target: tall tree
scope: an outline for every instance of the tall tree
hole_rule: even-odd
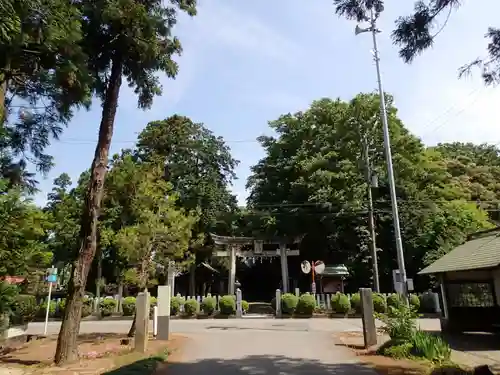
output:
[[[414,2],[414,10],[410,15],[400,16],[396,21],[396,27],[392,33],[392,41],[400,48],[399,55],[406,63],[411,63],[416,56],[433,46],[436,39],[444,28],[453,11],[458,9],[463,3],[459,0],[419,0]],[[460,75],[469,72],[472,67],[476,66],[481,69],[483,79],[486,84],[500,83],[500,29],[496,27],[489,27],[485,36],[489,41],[487,48],[487,56],[475,58],[472,62],[463,66],[459,69]],[[338,15],[361,22],[370,20],[370,12],[373,8],[376,17],[384,10],[385,0],[333,0]],[[444,16],[445,24],[441,22]]]
[[[178,204],[182,207],[190,210],[200,208],[201,212],[201,220],[199,224],[199,231],[207,231],[214,226],[218,215],[222,212],[233,211],[236,207],[236,200],[229,190],[229,186],[235,178],[234,169],[238,163],[232,156],[229,148],[221,137],[217,137],[201,123],[194,123],[187,117],[175,115],[163,120],[149,123],[139,136],[137,147],[137,151],[140,158],[147,161],[153,158],[160,158],[165,164],[165,178],[172,184],[173,188],[179,195]]]
[[[72,277],[70,281],[64,317],[58,339],[55,360],[58,364],[76,359],[78,355],[76,339],[78,334],[84,293],[89,269],[96,252],[97,226],[108,162],[108,158],[120,90],[123,76],[138,95],[138,104],[140,108],[149,108],[155,96],[161,94],[161,88],[156,73],[160,71],[174,78],[177,73],[177,64],[171,59],[182,50],[177,38],[172,37],[171,32],[176,20],[178,8],[193,16],[196,11],[196,0],[170,0],[170,6],[159,0],[107,0],[95,1],[85,0],[79,3],[82,9],[83,31],[84,35],[82,45],[88,60],[89,69],[94,80],[95,94],[102,100],[102,113],[97,145],[90,170],[90,179],[82,217],[80,237],[82,242],[78,256],[73,265]]]
[[[177,194],[171,190],[171,186],[163,180],[163,165],[157,166],[149,164],[143,164],[137,170],[138,174],[142,177],[137,185],[133,195],[129,197],[131,211],[134,217],[134,221],[132,225],[122,227],[117,233],[115,241],[120,255],[127,263],[128,268],[134,270],[138,281],[137,285],[141,291],[146,288],[150,279],[150,275],[154,275],[156,270],[166,269],[170,261],[184,261],[186,252],[189,248],[193,227],[198,221],[197,212],[186,212],[182,209],[176,208]],[[129,333],[129,335],[133,335],[135,328],[135,318]]]
[[[44,152],[52,137],[57,138],[72,116],[72,108],[90,104],[89,84],[84,55],[79,45],[81,38],[81,14],[73,2],[62,0],[47,1],[43,0],[5,0],[0,5],[0,171],[1,175],[16,183],[27,181],[32,189],[35,182],[32,175],[25,174],[26,160],[36,165],[38,171],[45,173],[52,165],[52,158]]]
[[[326,262],[346,263],[351,273],[349,288],[369,285],[371,274],[368,246],[366,181],[364,177],[363,139],[367,138],[374,171],[378,174],[380,187],[374,190],[377,244],[382,249],[379,253],[379,269],[382,288],[390,289],[392,269],[396,268],[392,221],[383,150],[383,138],[379,121],[379,96],[371,94],[360,94],[348,102],[326,99],[315,101],[307,111],[285,115],[270,123],[277,136],[260,138],[267,154],[253,169],[248,185],[251,190],[249,201],[250,208],[268,221],[267,227],[280,234],[296,235],[305,234],[300,248],[305,259],[321,259]],[[453,184],[446,170],[446,164],[438,150],[426,150],[424,145],[404,127],[388,95],[388,116],[392,142],[397,195],[400,202],[401,227],[409,276],[416,273],[424,264],[424,256],[429,251],[443,249],[441,241],[454,232],[453,245],[461,241],[471,231],[489,226],[484,212],[463,200],[467,197],[462,186]],[[446,205],[446,200],[461,200],[454,205]],[[439,224],[445,217],[446,225]],[[422,228],[430,229],[425,234]]]
[[[0,195],[0,276],[25,276],[30,272],[37,268],[50,265],[52,259],[52,255],[46,243],[48,224],[47,216],[26,198],[20,189],[15,188],[9,189],[5,189],[6,181],[0,179],[0,188],[3,187],[3,191]]]

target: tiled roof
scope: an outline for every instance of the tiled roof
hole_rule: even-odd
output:
[[[419,274],[432,274],[467,270],[471,270],[496,267],[500,266],[500,227],[495,230],[482,233],[479,233],[472,239],[457,247],[430,265],[419,272]]]

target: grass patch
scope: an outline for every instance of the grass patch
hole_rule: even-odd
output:
[[[115,361],[116,368],[110,371],[104,373],[103,375],[151,375],[156,369],[158,365],[166,361],[168,357],[168,351],[166,350],[164,351],[146,358],[140,358],[141,355],[139,353],[135,353],[128,355],[123,356],[119,358]]]

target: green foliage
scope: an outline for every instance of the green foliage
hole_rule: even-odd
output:
[[[316,306],[316,300],[314,296],[308,293],[304,293],[306,294],[303,294],[299,297],[297,305],[295,311],[296,314],[307,316],[312,316],[315,310]]]
[[[180,307],[184,305],[185,304],[185,300],[183,297],[173,296],[175,297],[171,297],[170,312],[171,316],[175,316],[179,314],[180,310]]]
[[[349,312],[351,308],[351,303],[349,299],[345,294],[338,292],[336,294],[332,296],[331,301],[332,310],[337,313],[344,314],[350,313]]]
[[[410,306],[411,306],[417,311],[421,310],[420,309],[420,299],[418,295],[412,294],[409,296],[409,300]]]
[[[0,282],[0,316],[8,315],[8,316],[12,314],[12,310],[17,298],[18,294],[18,288],[14,285],[12,285],[4,281]]]
[[[202,124],[192,122],[189,118],[177,115],[173,115],[165,120],[150,122],[140,134],[137,146],[137,152],[142,160],[152,160],[159,159],[165,162],[166,180],[172,184],[173,190],[179,194],[178,205],[188,210],[200,209],[201,213],[199,225],[196,229],[203,232],[209,230],[214,227],[221,212],[232,211],[236,209],[236,202],[228,187],[235,177],[234,170],[238,163],[232,156],[229,148],[222,138],[216,136]]]
[[[189,212],[176,208],[177,196],[171,189],[170,185],[163,180],[163,169],[160,165],[152,164],[137,164],[130,155],[125,154],[120,158],[114,159],[108,182],[108,196],[112,199],[116,199],[122,202],[120,207],[116,207],[113,200],[109,201],[108,217],[104,219],[117,228],[114,240],[120,267],[133,269],[135,277],[134,283],[141,289],[145,288],[151,280],[158,267],[167,267],[169,262],[173,260],[184,261],[189,247],[193,229],[198,219],[196,212]],[[127,201],[122,201],[125,196]]]
[[[196,299],[188,299],[184,304],[184,314],[188,316],[193,316],[197,313],[199,309],[199,305]]]
[[[387,309],[387,303],[385,297],[382,295],[377,293],[373,293],[373,298],[374,312],[379,313],[385,313]]]
[[[56,307],[54,315],[55,318],[63,318],[65,312],[66,304],[66,299],[62,299],[58,302],[56,302]],[[83,303],[81,316],[84,317],[91,315],[93,311],[92,300],[88,299],[89,298],[84,298]],[[45,309],[43,313],[44,315],[45,313]]]
[[[92,300],[85,298],[83,301],[82,312],[81,317],[83,318],[91,315],[93,311]]]
[[[416,320],[419,316],[415,308],[411,306],[407,306],[406,304],[400,304],[398,307],[388,306],[388,312],[384,314],[376,314],[377,318],[382,321],[384,325],[382,329],[392,340],[402,340],[406,342],[410,340],[413,334],[416,330]]]
[[[379,353],[386,356],[397,359],[401,359],[410,357],[410,353],[413,347],[412,342],[402,341],[398,341],[390,340],[386,345],[380,346]]]
[[[215,298],[216,297],[206,297],[202,300],[200,308],[203,312],[208,315],[213,315],[215,311],[217,306],[217,302]]]
[[[242,300],[241,303],[243,313],[247,313],[249,309],[249,304],[246,300]]]
[[[289,293],[284,293],[281,297],[281,305],[282,313],[285,314],[293,314],[297,306],[299,298],[295,294]]]
[[[392,307],[398,309],[404,302],[400,294],[394,293],[392,294],[390,294],[387,298],[387,305],[388,307]]]
[[[103,317],[104,316],[109,316],[113,314],[116,310],[117,305],[117,301],[115,299],[111,298],[104,298],[99,304],[100,311]]]
[[[411,347],[412,345],[411,354],[414,356],[423,358],[436,363],[442,363],[450,360],[451,350],[448,344],[439,336],[423,331],[418,330],[411,336]]]
[[[126,316],[132,316],[135,314],[136,306],[136,298],[131,296],[124,298],[122,304],[123,315]]]
[[[52,254],[43,241],[47,233],[48,221],[47,216],[27,199],[19,189],[10,189],[6,190],[5,180],[0,180],[0,189],[3,193],[0,196],[0,276],[14,275],[18,276],[27,275],[34,267],[42,267],[50,265],[52,258]]]
[[[357,314],[361,313],[361,301],[360,294],[358,293],[356,293],[351,296],[350,301],[352,307],[355,311]],[[333,298],[337,296],[334,296],[336,295],[332,296],[332,300],[333,302]]]
[[[221,314],[226,315],[234,315],[236,311],[236,302],[234,296],[230,295],[225,295],[220,298],[219,303],[219,309]]]
[[[12,315],[10,321],[11,325],[22,325],[26,324],[30,322],[35,318],[38,307],[35,296],[29,295],[20,294],[16,296],[14,301],[12,305]]]
[[[35,316],[36,316],[37,319],[45,319],[47,307],[47,302],[46,300],[39,305]],[[50,301],[49,310],[49,318],[54,318],[55,316],[57,306],[57,302],[53,300]]]

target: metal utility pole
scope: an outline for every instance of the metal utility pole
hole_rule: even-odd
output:
[[[363,134],[363,143],[365,167],[367,187],[368,205],[368,223],[370,234],[370,249],[372,261],[373,284],[375,292],[380,293],[380,291],[377,251],[374,218],[373,200],[372,193],[372,189],[373,185],[372,178],[373,177],[370,158],[369,153],[369,147],[367,139],[366,134]]]
[[[390,137],[385,100],[380,69],[380,61],[376,35],[381,31],[376,28],[376,18],[372,7],[370,10],[370,27],[362,29],[357,25],[355,32],[356,35],[366,32],[371,32],[373,44],[373,52],[377,75],[378,88],[380,99],[380,108],[383,128],[384,144],[386,159],[392,209],[394,230],[398,265],[401,281],[403,298],[407,299],[408,295],[407,286],[407,279],[404,259],[404,255],[402,243],[397,200],[391,150]]]

